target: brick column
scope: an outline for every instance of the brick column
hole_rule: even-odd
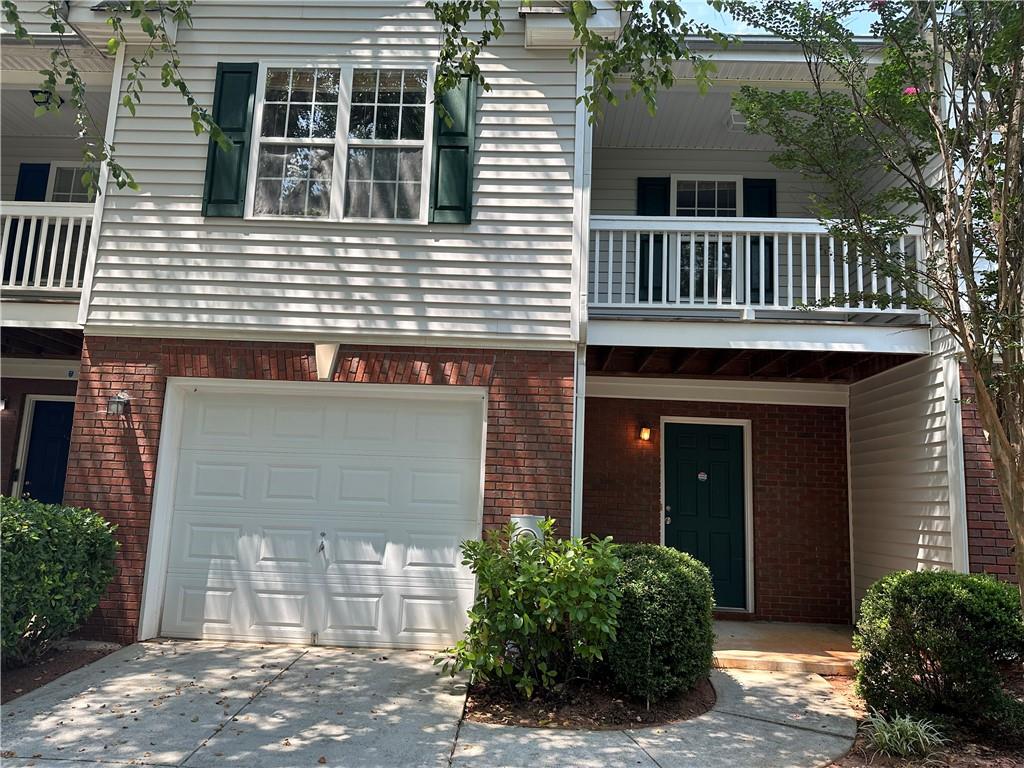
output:
[[[995,475],[989,444],[982,427],[976,403],[974,383],[966,367],[962,365],[960,369],[962,422],[966,497],[965,501],[967,522],[970,572],[991,574],[1003,580],[1017,582],[1012,539],[1004,512]]]

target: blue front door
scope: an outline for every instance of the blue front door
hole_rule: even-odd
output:
[[[23,475],[22,494],[45,503],[62,503],[73,418],[74,403],[69,401],[41,401],[35,401]]]

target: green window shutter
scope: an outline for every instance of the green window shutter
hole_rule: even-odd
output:
[[[450,223],[469,224],[472,217],[472,183],[475,133],[476,83],[472,78],[464,77],[459,85],[449,90],[440,98],[452,121],[451,125],[441,118],[440,110],[435,110],[433,161],[430,194],[430,221],[436,223]]]
[[[244,213],[247,175],[254,106],[258,72],[258,63],[218,63],[212,116],[231,144],[231,151],[226,151],[211,139],[209,143],[203,203],[203,215],[218,217],[242,217]]]

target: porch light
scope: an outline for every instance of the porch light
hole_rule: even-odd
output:
[[[59,94],[53,95],[51,91],[38,89],[32,89],[30,92],[35,105],[40,106],[44,106],[54,100],[58,108],[63,105],[64,99]]]
[[[0,398],[0,411],[5,411],[6,409],[6,398]]]
[[[640,427],[639,435],[639,439],[646,442],[651,440],[652,428],[646,425]]]
[[[128,392],[122,391],[112,396],[108,399],[107,406],[107,415],[122,416],[130,400]]]

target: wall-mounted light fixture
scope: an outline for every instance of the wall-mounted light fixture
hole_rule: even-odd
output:
[[[0,398],[0,411],[5,411],[6,409],[6,398]]]
[[[107,414],[118,416],[123,415],[127,407],[130,400],[128,392],[122,391],[108,398],[107,407]]]
[[[652,427],[645,425],[641,425],[639,432],[639,439],[646,442],[651,440],[652,431]]]

